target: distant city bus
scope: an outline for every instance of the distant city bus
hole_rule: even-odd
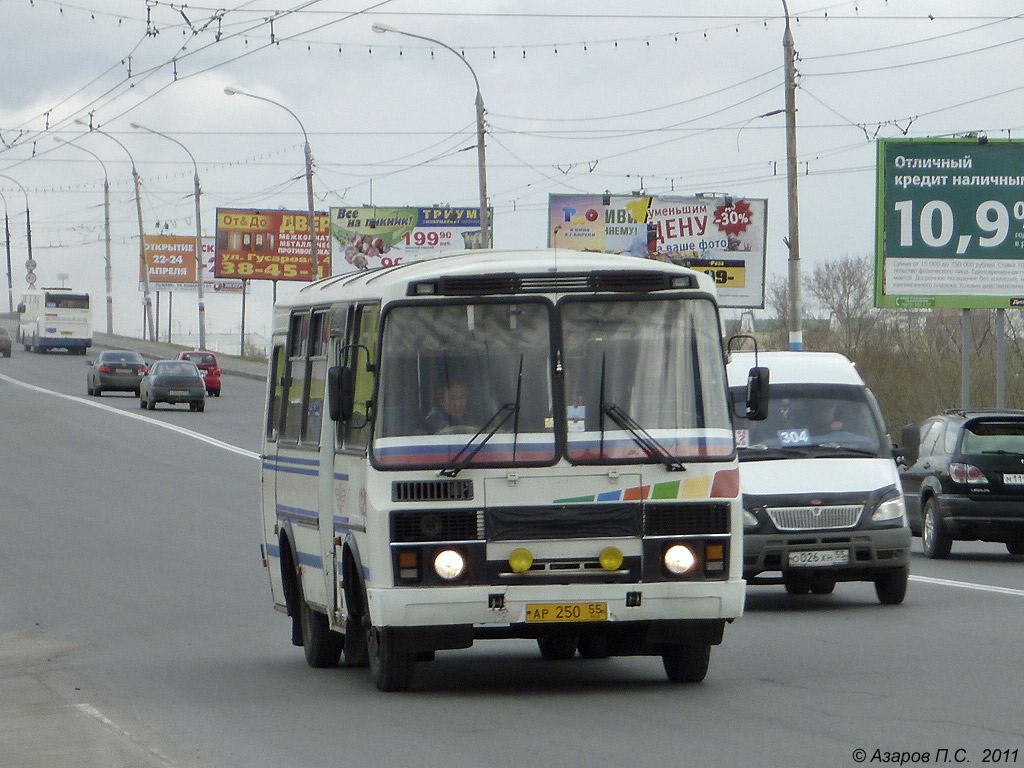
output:
[[[276,608],[292,617],[292,639],[313,667],[367,664],[380,690],[402,690],[410,684],[414,666],[443,649],[465,648],[485,638],[530,638],[547,658],[660,655],[670,681],[698,682],[707,672],[711,647],[721,642],[725,625],[743,613],[742,512],[715,293],[711,278],[688,269],[645,259],[561,250],[522,252],[477,250],[329,278],[310,284],[275,308],[263,451],[263,555]],[[758,394],[749,394],[746,412],[762,411]]]
[[[89,294],[66,288],[49,287],[25,292],[18,306],[20,318],[19,339],[26,351],[44,352],[53,349],[63,348],[72,354],[84,354],[91,345],[93,336]]]

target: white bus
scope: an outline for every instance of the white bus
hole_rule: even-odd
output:
[[[20,316],[19,338],[26,351],[44,352],[52,349],[63,348],[72,354],[84,354],[92,344],[93,336],[89,294],[62,287],[50,287],[25,292],[17,308]]]
[[[328,278],[311,284],[275,307],[262,464],[262,550],[276,608],[292,617],[292,640],[313,667],[367,664],[380,690],[407,689],[417,662],[431,660],[437,650],[465,648],[482,638],[534,638],[544,658],[659,655],[672,682],[700,682],[707,672],[711,648],[743,609],[742,512],[716,299],[711,278],[688,269],[638,258],[560,250],[513,252],[477,250]],[[746,412],[761,410],[756,372]]]

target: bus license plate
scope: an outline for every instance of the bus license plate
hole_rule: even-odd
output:
[[[818,550],[789,552],[788,567],[821,567],[840,566],[849,564],[849,549],[835,549],[833,550]]]
[[[569,622],[592,621],[604,621],[608,620],[607,606],[606,602],[568,602],[558,603],[526,604],[526,622]]]

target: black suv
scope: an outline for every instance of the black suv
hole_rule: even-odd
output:
[[[1005,543],[1010,555],[1024,555],[1024,411],[996,409],[982,410],[947,410],[928,419],[920,425],[910,425],[902,429],[901,464],[900,471],[909,523],[913,533],[922,537],[925,556],[932,558],[946,558],[954,540],[976,540]]]

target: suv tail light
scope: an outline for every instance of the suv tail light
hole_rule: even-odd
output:
[[[987,484],[987,479],[980,469],[973,465],[964,463],[954,462],[949,465],[949,470],[951,478],[954,482],[965,484]]]

